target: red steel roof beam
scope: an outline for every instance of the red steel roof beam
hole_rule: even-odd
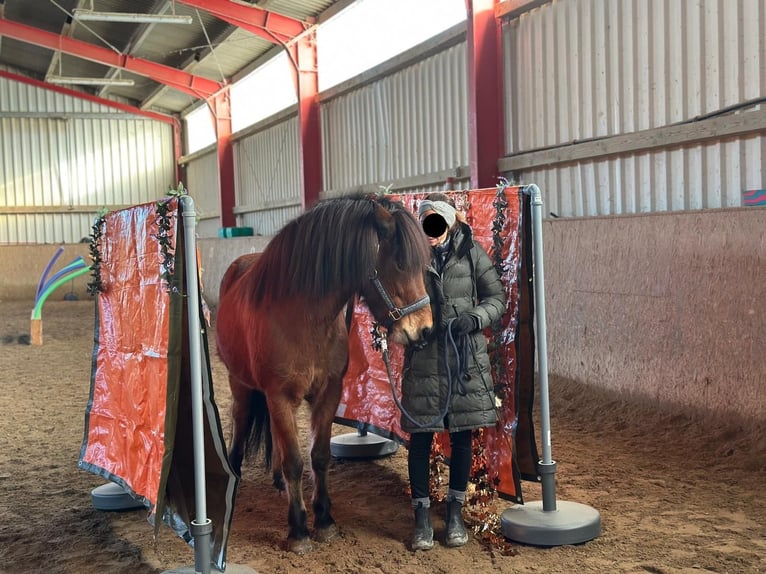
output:
[[[87,60],[113,67],[120,68],[151,79],[197,98],[207,98],[218,92],[224,86],[215,81],[192,75],[172,67],[115,52],[108,49],[5,19],[0,17],[0,34],[23,42],[66,53]]]
[[[273,12],[229,0],[177,0],[179,3],[206,11],[220,19],[250,32],[276,44],[284,44],[290,42],[308,29],[311,25],[299,20]]]
[[[1,70],[0,71],[0,78],[5,78],[14,81],[81,99],[117,109],[125,112],[149,118],[170,124],[178,125],[178,119],[173,116],[151,111],[143,110],[139,108],[64,87],[40,81],[32,78]]]
[[[502,85],[502,63],[499,21],[495,17],[495,5],[498,0],[466,0],[467,12],[467,44],[469,107],[469,141],[471,184],[473,188],[495,187],[498,178],[497,162],[504,154],[504,133]]]

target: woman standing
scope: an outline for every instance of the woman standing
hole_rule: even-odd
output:
[[[505,311],[505,291],[487,252],[473,240],[471,227],[462,220],[447,195],[436,193],[428,196],[419,206],[419,217],[432,247],[433,255],[427,281],[434,319],[434,332],[424,348],[408,347],[405,356],[402,385],[402,428],[411,434],[408,456],[408,467],[415,521],[411,550],[427,550],[433,547],[433,531],[430,521],[430,454],[434,433],[449,429],[450,443],[449,489],[446,501],[446,547],[464,546],[468,539],[462,513],[472,460],[471,438],[473,430],[494,425],[497,419],[487,342],[482,331],[500,318]]]

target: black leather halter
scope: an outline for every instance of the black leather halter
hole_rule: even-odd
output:
[[[430,303],[430,298],[427,294],[413,303],[400,308],[395,305],[392,299],[387,291],[378,278],[377,270],[376,272],[369,278],[380,295],[387,307],[388,312],[388,316],[392,323],[407,315],[423,308]]]

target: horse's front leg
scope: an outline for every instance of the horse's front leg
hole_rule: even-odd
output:
[[[327,382],[326,390],[319,399],[315,399],[312,404],[311,415],[312,440],[311,451],[311,462],[314,480],[314,487],[312,503],[315,518],[314,523],[316,541],[325,542],[330,540],[338,534],[338,530],[331,513],[331,502],[328,485],[328,472],[331,459],[331,452],[330,445],[332,424],[340,399],[342,388],[342,378],[335,378]]]
[[[276,456],[285,482],[288,499],[288,528],[287,549],[300,554],[304,554],[312,550],[307,521],[307,514],[302,492],[303,459],[299,445],[295,412],[296,407],[284,396],[278,394],[275,398],[272,394],[268,398],[269,410],[271,414],[271,426],[274,445],[277,449]]]

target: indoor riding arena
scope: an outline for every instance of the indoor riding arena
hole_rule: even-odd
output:
[[[298,573],[504,573],[766,574],[766,327],[766,5],[760,0],[245,0],[4,0],[0,10],[0,406],[0,574]],[[227,452],[232,443],[234,394],[215,337],[228,328],[221,286],[229,266],[243,254],[256,259],[319,207],[362,196],[380,208],[389,200],[411,212],[432,192],[446,192],[492,258],[508,299],[500,326],[487,327],[499,419],[494,428],[475,434],[465,519],[469,541],[456,549],[444,544],[448,454],[438,441],[431,458],[432,550],[410,550],[414,522],[408,472],[408,440],[395,399],[401,391],[401,343],[381,347],[368,322],[381,323],[368,293],[375,278],[384,291],[395,283],[382,263],[388,238],[377,218],[372,270],[333,317],[350,356],[333,422],[328,486],[337,533],[325,541],[314,529],[311,413],[306,400],[297,409],[297,435],[304,462],[301,488],[312,538],[308,546],[292,547],[288,539],[288,497],[260,456],[246,457],[238,474]],[[396,286],[388,295],[391,333],[410,303]],[[295,336],[284,353],[303,357],[326,342]],[[269,345],[286,330],[265,321],[252,327]],[[328,245],[349,243],[340,219],[326,230]]]

